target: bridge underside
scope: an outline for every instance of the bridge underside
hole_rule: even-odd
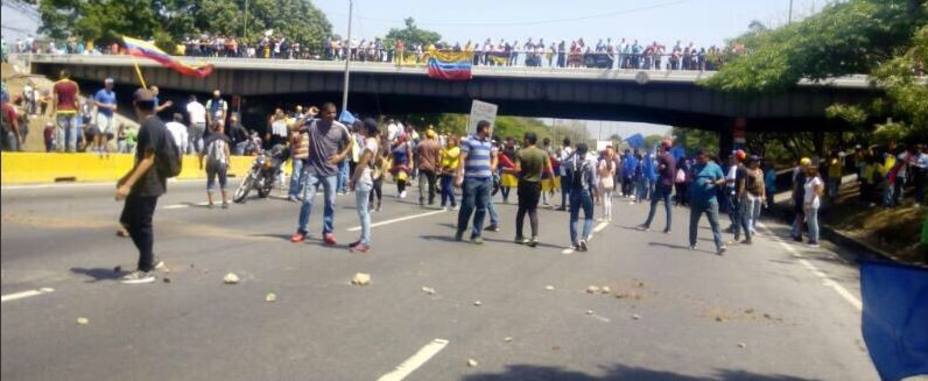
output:
[[[436,81],[421,74],[381,73],[362,72],[351,74],[349,109],[359,114],[468,113],[472,98],[498,104],[501,115],[643,122],[724,132],[731,129],[736,119],[744,118],[748,131],[836,131],[846,127],[843,123],[825,118],[825,108],[834,103],[861,103],[870,101],[878,93],[870,89],[798,86],[787,93],[750,98],[717,92],[689,82],[594,80],[554,78],[496,77],[477,76],[469,81],[458,82]],[[184,77],[162,67],[144,66],[142,70],[147,82],[161,87],[164,98],[171,98],[183,105],[186,95],[193,93],[205,95],[218,88],[226,95],[242,96],[244,114],[266,115],[275,107],[341,100],[343,75],[339,71],[241,70],[217,68],[210,77],[203,79]],[[66,63],[34,63],[33,71],[53,77],[63,68],[69,69],[74,78],[82,82],[100,82],[107,77],[113,77],[120,83],[138,83],[133,66],[112,66]]]

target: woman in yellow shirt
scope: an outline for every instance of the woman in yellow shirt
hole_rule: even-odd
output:
[[[456,170],[459,164],[460,156],[460,148],[458,145],[459,138],[454,135],[450,135],[447,140],[447,145],[440,150],[440,168],[441,178],[440,182],[441,188],[441,208],[446,209],[447,201],[450,201],[450,205],[452,209],[457,210],[457,205],[454,194],[453,185]]]

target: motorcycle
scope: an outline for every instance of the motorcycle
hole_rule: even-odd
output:
[[[282,180],[282,165],[288,159],[289,151],[284,145],[276,145],[271,150],[260,152],[256,157],[248,173],[233,194],[233,201],[237,203],[243,203],[245,199],[252,190],[256,190],[260,198],[267,198],[272,190],[275,184]]]

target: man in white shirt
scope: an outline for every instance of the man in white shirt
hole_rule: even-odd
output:
[[[188,144],[185,145],[187,149],[184,152],[189,154],[194,152],[199,153],[202,151],[202,138],[205,132],[206,124],[206,110],[203,104],[199,103],[195,95],[191,95],[186,108],[190,122],[188,137]]]
[[[182,153],[187,152],[188,142],[188,134],[187,127],[183,123],[183,115],[179,113],[175,113],[171,122],[166,123],[167,128],[171,134],[176,144]]]
[[[391,121],[387,128],[388,130],[388,141],[393,142],[403,131],[403,125],[399,122],[395,120],[391,120]]]

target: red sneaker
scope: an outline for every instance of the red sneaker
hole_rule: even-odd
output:
[[[293,243],[300,243],[304,242],[305,238],[305,234],[300,232],[296,232],[290,237],[290,241]]]
[[[362,244],[358,244],[350,249],[351,252],[358,253],[367,253],[370,248],[368,245]]]
[[[325,235],[324,233],[324,243],[329,246],[333,246],[336,245],[336,240],[334,234],[330,233],[326,233]]]

